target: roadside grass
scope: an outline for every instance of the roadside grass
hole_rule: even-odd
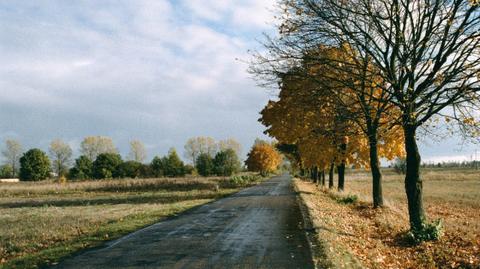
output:
[[[212,178],[150,179],[132,179],[71,182],[60,184],[52,181],[11,183],[0,184],[0,268],[33,268],[44,267],[54,264],[64,257],[83,249],[99,246],[105,242],[152,224],[164,218],[236,192],[246,185],[236,186],[229,178]],[[250,186],[256,182],[250,182]]]
[[[409,226],[403,176],[395,174],[388,170],[384,173],[383,186],[386,207],[374,210],[371,205],[371,178],[368,171],[352,171],[346,175],[346,192],[341,193],[334,191],[320,190],[313,183],[297,180],[295,184],[307,206],[316,229],[319,243],[334,249],[331,251],[335,257],[335,248],[348,250],[363,267],[372,268],[480,268],[480,171],[470,170],[429,169],[422,172],[424,184],[424,205],[430,221],[442,218],[446,234],[438,241],[413,245],[404,238]],[[344,262],[340,259],[333,268],[356,268],[356,264],[349,261]],[[351,197],[358,197],[357,201],[352,201]]]

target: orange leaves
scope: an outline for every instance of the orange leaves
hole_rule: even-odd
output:
[[[250,171],[260,172],[263,173],[274,172],[282,162],[282,156],[278,152],[272,145],[265,143],[258,143],[253,146],[251,150],[248,154],[248,157],[245,163]]]

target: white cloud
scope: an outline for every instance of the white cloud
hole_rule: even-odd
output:
[[[183,5],[192,11],[199,18],[215,22],[229,23],[236,27],[244,28],[265,29],[270,27],[274,17],[273,12],[275,5],[277,1],[273,0],[224,0],[220,1],[216,0],[182,0]]]
[[[266,101],[268,93],[256,87],[245,71],[246,67],[234,59],[249,57],[245,54],[252,41],[236,34],[231,20],[230,5],[210,1],[205,6],[214,5],[212,18],[231,30],[221,31],[201,21],[189,20],[187,11],[164,0],[160,1],[67,2],[47,1],[33,8],[12,2],[7,10],[0,7],[0,57],[3,61],[0,70],[0,133],[16,133],[29,146],[46,146],[49,140],[59,137],[69,141],[80,141],[83,136],[100,134],[113,136],[120,148],[127,147],[127,140],[137,137],[149,144],[153,151],[165,151],[171,146],[176,146],[180,151],[187,137],[198,135],[210,135],[219,138],[238,136],[246,149],[255,137],[261,135],[262,128],[257,122],[258,112]],[[251,30],[250,35],[260,35],[261,29]]]

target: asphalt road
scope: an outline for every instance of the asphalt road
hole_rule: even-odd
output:
[[[104,247],[86,252],[68,259],[59,264],[54,268],[218,268],[313,268],[309,249],[301,220],[301,216],[291,184],[291,176],[283,175],[271,179],[261,184],[244,190],[234,195],[186,212],[178,216],[158,223],[111,242]]]

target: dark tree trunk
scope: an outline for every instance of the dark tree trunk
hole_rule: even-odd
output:
[[[334,164],[332,163],[329,170],[329,189],[332,189],[334,186]]]
[[[325,187],[325,170],[322,170],[320,175],[321,181],[322,188],[323,187]]]
[[[318,182],[318,168],[319,167],[315,166],[312,171],[313,171],[313,180],[316,185]]]
[[[405,186],[407,197],[410,222],[411,229],[414,230],[421,231],[423,228],[426,221],[426,216],[424,211],[422,193],[423,185],[420,176],[420,167],[421,159],[416,140],[416,126],[404,126],[405,142],[407,168],[406,169]]]
[[[338,190],[340,191],[344,191],[345,179],[345,162],[342,162],[338,167],[337,165],[338,177]]]
[[[338,167],[337,165],[338,177],[338,189],[339,191],[343,191],[344,190],[345,180],[345,169],[346,163],[345,165],[345,160],[342,160],[341,164]],[[346,143],[342,143],[340,146],[340,149],[343,155],[345,153],[347,148],[347,144]]]
[[[369,136],[370,144],[370,162],[372,177],[372,184],[373,188],[372,192],[373,196],[373,205],[375,208],[384,206],[383,200],[382,183],[382,175],[380,170],[380,166],[378,154],[378,148],[377,137],[376,132],[371,132]]]

